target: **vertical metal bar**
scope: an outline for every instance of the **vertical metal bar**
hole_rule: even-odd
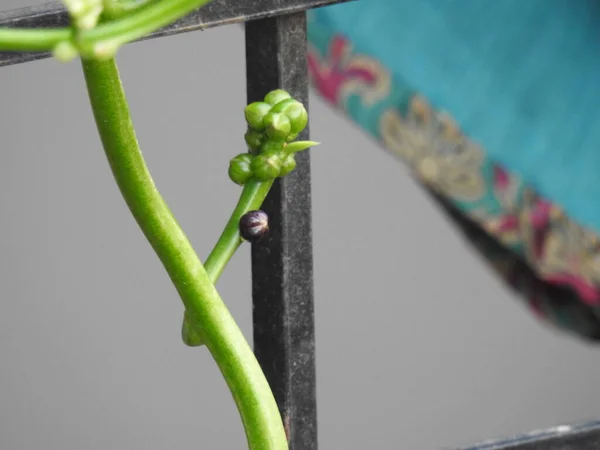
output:
[[[297,168],[291,174],[276,182],[263,207],[270,219],[270,236],[252,247],[254,350],[276,397],[285,424],[291,450],[317,450],[316,384],[313,291],[310,167],[309,152],[303,152],[297,155]],[[261,100],[269,90],[283,88],[308,107],[308,81],[306,58],[306,14],[302,12],[284,16],[248,22],[246,26],[246,57],[248,97],[249,102]],[[301,134],[301,139],[308,139],[308,129]]]

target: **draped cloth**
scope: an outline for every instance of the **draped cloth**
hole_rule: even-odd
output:
[[[600,4],[595,0],[504,0],[498,3],[475,0],[360,0],[310,11],[308,61],[311,84],[317,93],[407,166],[414,177],[436,200],[477,251],[539,319],[591,341],[600,340]]]

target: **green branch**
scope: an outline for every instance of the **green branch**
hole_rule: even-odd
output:
[[[155,186],[139,148],[129,113],[129,109],[114,58],[107,61],[83,61],[83,67],[92,108],[103,146],[114,177],[125,200],[135,219],[167,271],[189,314],[201,324],[201,337],[216,361],[231,391],[243,421],[250,450],[283,450],[288,448],[282,421],[273,395],[261,369],[249,345],[224,304],[187,238]]]
[[[242,216],[249,211],[259,209],[273,184],[274,180],[263,182],[252,180],[245,184],[238,203],[217,242],[205,262],[204,267],[211,282],[215,285],[227,264],[231,259],[242,242],[239,231],[239,223]],[[190,317],[190,313],[186,309],[184,316],[181,334],[183,342],[187,345],[193,347],[204,345],[204,341],[201,335],[201,322],[195,321]]]
[[[148,4],[154,0],[105,0],[104,5],[104,9],[103,14],[105,18],[112,19],[123,16]]]
[[[244,185],[240,199],[223,232],[205,263],[205,267],[212,282],[216,283],[225,267],[241,243],[239,228],[240,218],[250,210],[259,209],[270,189],[275,178],[287,175],[296,168],[295,154],[318,144],[312,141],[293,141],[308,123],[308,113],[303,105],[291,97],[289,93],[281,89],[276,89],[266,95],[263,102],[253,102],[243,110],[249,127],[244,137],[251,153],[238,154],[230,162],[229,175],[233,182]],[[201,323],[193,320],[190,314],[185,312],[182,330],[182,339],[186,345],[194,347],[204,345],[201,335]]]
[[[115,49],[124,44],[141,38],[176,21],[208,3],[211,0],[160,0],[147,3],[128,14],[114,20],[103,23],[92,29],[78,31],[75,43],[84,56],[92,56],[99,52],[104,52],[106,48]],[[23,29],[2,27],[0,31],[0,50],[7,51],[52,51],[61,43],[73,39],[73,34],[71,28],[43,29]]]
[[[0,30],[0,50],[5,51],[20,51],[43,52],[52,51],[57,45],[70,39],[72,35],[72,31],[68,28],[54,29],[16,29],[2,27]]]
[[[80,46],[91,48],[106,41],[120,45],[136,40],[172,23],[210,2],[212,0],[161,0],[155,2],[151,2],[141,7],[130,14],[98,26],[90,30],[82,32],[78,40]]]
[[[228,262],[232,257],[242,241],[239,233],[239,222],[241,217],[246,213],[251,210],[259,209],[267,195],[274,181],[260,182],[253,179],[245,185],[237,205],[219,239],[205,262],[204,266],[212,282],[216,283]]]

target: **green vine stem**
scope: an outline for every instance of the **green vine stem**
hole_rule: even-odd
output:
[[[249,211],[260,208],[274,181],[261,182],[254,180],[250,180],[244,187],[237,205],[230,218],[224,230],[204,264],[204,266],[212,282],[215,284],[225,267],[236,251],[242,242],[239,232],[239,222],[241,217]]]
[[[259,209],[273,184],[273,180],[271,181],[261,182],[256,180],[252,180],[245,184],[239,199],[238,203],[217,242],[205,262],[204,267],[211,282],[215,285],[227,264],[231,259],[242,242],[239,232],[239,222],[241,217],[246,213],[251,210]],[[200,324],[192,320],[190,313],[186,310],[183,321],[182,330],[182,339],[186,345],[194,347],[205,345],[201,335]]]
[[[217,363],[230,389],[243,421],[250,450],[284,450],[288,448],[283,424],[273,395],[261,369],[249,345],[219,295],[186,236],[155,186],[140,150],[129,113],[129,109],[114,58],[106,61],[83,61],[83,68],[94,117],[112,173],[125,200],[135,219],[167,271],[183,302],[186,310],[201,325],[201,337]],[[223,248],[230,249],[231,243]]]
[[[260,208],[273,183],[273,179],[261,182],[258,178],[262,172],[278,172],[280,176],[284,176],[295,168],[296,164],[294,154],[319,144],[312,141],[292,141],[308,124],[308,115],[303,105],[293,98],[285,90],[277,89],[265,95],[264,100],[271,103],[255,102],[245,107],[245,115],[249,128],[245,136],[251,154],[239,154],[230,161],[229,175],[233,182],[245,185],[239,201],[218,241],[205,263],[205,268],[212,282],[216,283],[226,265],[242,242],[238,227],[241,217],[250,210]],[[200,330],[201,324],[193,320],[186,311],[182,328],[182,338],[185,344],[192,347],[204,345]],[[278,139],[268,139],[273,135],[279,133]],[[291,141],[283,144],[280,139],[289,140],[291,136]],[[251,152],[259,153],[259,157]],[[262,132],[257,128],[263,128]]]
[[[104,2],[104,9],[103,14],[105,18],[112,19],[122,16],[142,7],[143,7],[153,0],[111,0]]]
[[[96,27],[89,30],[81,30],[77,35],[77,46],[81,49],[83,54],[93,54],[98,46],[108,46],[116,48],[124,44],[141,38],[154,31],[170,24],[208,3],[211,0],[160,0],[150,2],[126,15],[117,19],[100,24]],[[38,29],[0,28],[0,48],[4,51],[52,51],[59,44],[72,39],[73,35],[72,28]]]
[[[52,51],[59,43],[67,41],[71,38],[72,32],[70,28],[50,29],[15,29],[2,27],[0,30],[0,49],[3,51],[28,51],[37,52]]]

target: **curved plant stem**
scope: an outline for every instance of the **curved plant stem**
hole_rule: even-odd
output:
[[[103,13],[104,17],[110,19],[114,19],[120,17],[144,6],[154,0],[112,0],[104,3],[104,9]]]
[[[109,41],[121,45],[143,37],[150,33],[170,24],[210,2],[212,0],[158,0],[147,4],[134,11],[130,14],[113,21],[107,22],[80,34],[78,41],[83,46],[93,46],[104,41]]]
[[[79,32],[77,39],[78,45],[86,52],[93,52],[94,46],[108,42],[116,47],[143,37],[185,16],[212,0],[157,0],[148,3],[115,20],[103,23],[92,29]],[[13,51],[51,51],[61,42],[71,39],[72,33],[71,28],[43,29],[23,29],[2,27],[0,31],[0,50]]]
[[[242,242],[239,232],[239,222],[241,218],[246,212],[260,208],[274,181],[261,182],[254,180],[250,180],[244,187],[237,205],[232,214],[216,244],[205,262],[204,266],[208,276],[212,283],[216,284],[226,265],[231,259]],[[186,345],[194,347],[204,345],[200,329],[201,323],[193,320],[187,309],[184,315],[182,329],[182,339]]]
[[[127,204],[138,224],[160,259],[177,290],[186,308],[196,322],[202,323],[201,336],[219,367],[231,391],[243,421],[250,450],[284,450],[288,448],[282,421],[271,390],[249,345],[224,304],[187,238],[156,188],[140,151],[129,113],[129,109],[119,76],[115,59],[104,61],[83,61],[83,67],[90,99],[97,126],[112,173]]]

